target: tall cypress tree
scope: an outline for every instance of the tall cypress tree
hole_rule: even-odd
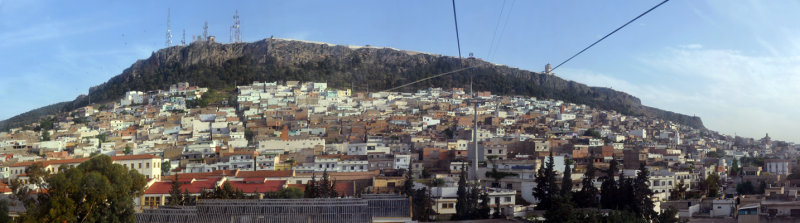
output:
[[[480,219],[481,213],[479,213],[480,205],[479,201],[480,199],[480,191],[481,191],[478,184],[472,184],[472,186],[470,187],[468,203],[469,205],[469,214],[468,219]]]
[[[636,208],[634,211],[642,217],[646,219],[651,219],[656,218],[657,214],[654,210],[654,204],[652,200],[653,191],[649,188],[649,171],[646,169],[644,164],[641,164],[635,180],[634,181],[633,189],[634,191],[634,197],[636,204]]]
[[[601,185],[601,204],[602,208],[611,209],[617,209],[618,200],[617,191],[617,183],[614,178],[617,172],[617,167],[618,163],[617,163],[616,159],[612,159],[603,181]]]
[[[326,198],[328,198],[332,196],[332,194],[331,189],[333,185],[331,183],[326,168],[323,173],[322,179],[319,186],[318,187],[319,193],[319,197]]]
[[[568,200],[569,201],[571,200],[572,192],[572,190],[571,169],[569,160],[565,160],[565,167],[562,179],[561,191],[560,194],[563,198]]]
[[[558,187],[555,182],[554,165],[553,157],[551,152],[546,163],[543,163],[541,168],[537,172],[537,176],[535,180],[537,184],[533,191],[533,195],[539,200],[539,204],[537,205],[537,209],[542,210],[549,209],[552,204],[553,200],[553,196],[559,193]]]
[[[467,188],[466,175],[464,170],[464,166],[462,163],[462,170],[460,174],[458,185],[457,194],[456,209],[456,213],[454,217],[455,220],[463,220],[468,219],[469,213],[469,193]]]
[[[480,199],[481,199],[480,207],[478,211],[478,218],[481,219],[486,219],[490,217],[490,214],[489,214],[491,210],[489,205],[489,201],[490,199],[487,192],[485,190],[481,195]]]
[[[624,176],[617,182],[618,186],[616,193],[615,202],[616,209],[620,210],[629,211],[638,214],[636,211],[637,209],[637,201],[635,200],[635,196],[633,183],[633,179]]]
[[[593,181],[595,177],[595,170],[594,165],[592,160],[587,164],[587,168],[582,180],[582,187],[580,191],[576,195],[574,199],[577,205],[582,208],[592,208],[598,206],[597,197],[598,193],[598,189],[594,186]]]
[[[178,174],[175,174],[173,181],[171,183],[171,187],[169,192],[170,196],[167,200],[167,205],[175,205],[175,206],[183,204],[183,199],[184,201],[183,195],[180,190],[181,183],[178,180]]]
[[[312,177],[310,181],[307,182],[304,193],[304,197],[307,198],[318,198],[319,196],[318,185],[317,185],[315,173],[312,173]]]
[[[412,166],[410,163],[407,171],[404,184],[403,183],[402,193],[407,196],[412,196],[413,194],[413,183]]]

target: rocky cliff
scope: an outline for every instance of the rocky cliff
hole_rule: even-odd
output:
[[[138,61],[118,75],[104,83],[91,88],[88,97],[80,97],[69,103],[64,103],[62,110],[68,110],[85,105],[89,102],[102,102],[116,100],[129,90],[143,91],[166,88],[172,84],[185,81],[195,85],[217,88],[248,84],[254,81],[285,81],[292,80],[326,82],[333,88],[352,88],[357,91],[381,91],[402,85],[406,83],[468,66],[467,70],[431,79],[396,90],[409,91],[431,87],[451,88],[455,87],[468,88],[471,80],[476,91],[488,91],[503,95],[520,95],[557,99],[616,111],[630,115],[639,115],[669,120],[698,128],[704,128],[700,118],[679,114],[642,105],[639,99],[626,93],[607,88],[593,87],[558,77],[494,64],[473,58],[464,59],[385,48],[367,47],[355,47],[300,41],[277,39],[266,39],[257,42],[227,44],[196,42],[190,45],[169,47],[155,52],[147,59]],[[9,123],[21,123],[13,118],[0,123],[0,127],[12,127]]]

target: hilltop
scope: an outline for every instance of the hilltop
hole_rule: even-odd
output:
[[[93,103],[109,102],[119,98],[127,91],[134,90],[145,91],[168,88],[172,83],[185,82],[213,89],[219,89],[248,84],[254,81],[306,81],[327,82],[332,88],[351,88],[355,91],[381,91],[434,75],[466,67],[472,67],[464,71],[428,80],[397,90],[407,92],[430,87],[453,88],[468,88],[472,78],[475,91],[488,91],[500,95],[516,95],[561,100],[620,112],[627,115],[644,116],[672,121],[696,128],[704,128],[700,118],[676,113],[642,105],[640,99],[626,93],[603,87],[592,87],[552,75],[517,69],[472,58],[460,58],[387,48],[346,46],[312,42],[270,38],[255,42],[223,44],[210,42],[195,42],[187,46],[176,46],[165,48],[153,53],[149,58],[137,61],[120,74],[97,86],[90,88],[88,96],[82,95],[72,101],[59,103],[33,110],[0,122],[0,131],[38,121],[42,116],[55,114],[59,111],[67,111]]]

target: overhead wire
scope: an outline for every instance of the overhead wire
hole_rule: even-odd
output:
[[[591,44],[577,53],[557,65],[551,69],[551,72],[555,70],[572,59],[581,54],[598,43],[602,41],[611,35],[615,33],[628,25],[657,8],[669,1],[670,0],[665,0],[660,3],[649,9],[631,20],[621,26],[617,28],[600,39]]]
[[[494,48],[495,39],[497,35],[497,32],[502,21],[502,16],[504,12],[506,3],[506,0],[503,0],[503,1],[500,13],[498,17],[497,21],[490,44],[489,50],[486,56],[488,61],[488,59],[492,52],[493,46]]]
[[[457,39],[458,51],[459,58],[462,58],[460,45],[460,40],[458,28],[457,17],[456,11],[455,0],[452,0],[452,5],[454,18],[455,24],[456,35]]]
[[[507,15],[506,13],[506,18],[502,27],[499,38],[498,37],[497,44],[499,45],[504,35],[506,29],[508,25],[508,21],[510,20],[511,13],[513,10],[514,5],[516,1],[517,0],[513,0],[510,6]],[[494,55],[496,55],[498,47],[500,47],[496,45],[495,44],[494,51],[490,56],[490,57],[494,57]]]
[[[418,83],[427,80],[441,76],[458,72],[473,68],[472,66],[468,67],[467,67],[454,70],[442,73],[421,79],[408,83],[402,85],[397,87],[390,88],[383,91],[392,91],[398,89]],[[452,4],[454,20],[457,40],[459,59],[462,58],[460,44],[460,40],[458,28],[457,17],[456,11],[455,0],[452,0]]]
[[[428,77],[415,81],[396,87],[385,90],[383,91],[391,91],[408,86],[427,80],[441,76],[449,74],[455,73],[469,69],[474,68],[471,66],[469,67],[467,67],[454,70],[448,72],[442,73],[432,76]]]

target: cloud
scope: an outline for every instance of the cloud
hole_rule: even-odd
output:
[[[683,45],[679,46],[679,48],[690,49],[700,49],[704,47],[700,44],[686,44],[688,45]]]
[[[67,37],[81,34],[90,33],[122,25],[125,23],[113,23],[106,21],[98,21],[86,18],[80,18],[82,19],[65,20],[51,21],[39,23],[14,30],[6,30],[0,34],[0,39],[4,40],[0,43],[0,47],[22,46],[31,44],[35,42]]]
[[[752,56],[736,50],[679,47],[668,48],[652,56],[644,57],[638,60],[653,71],[679,79],[665,84],[671,85],[674,90],[669,93],[687,99],[684,103],[671,105],[659,98],[646,98],[647,101],[653,101],[657,104],[664,104],[677,110],[686,111],[697,111],[708,127],[728,133],[737,133],[752,137],[760,136],[767,132],[781,139],[800,142],[800,137],[795,133],[800,132],[800,126],[785,124],[800,122],[800,118],[795,115],[796,111],[800,111],[800,102],[797,98],[800,92],[800,56]],[[647,83],[638,83],[645,86],[652,85]]]
[[[557,75],[593,86],[608,87],[629,93],[641,99],[643,104],[690,115],[699,115],[709,129],[720,131],[727,134],[759,138],[768,133],[776,139],[800,142],[800,127],[794,123],[800,123],[800,116],[795,115],[800,109],[800,56],[755,56],[735,50],[723,49],[708,49],[696,43],[665,48],[651,55],[644,55],[633,63],[644,68],[636,73],[616,73],[612,75],[600,72],[578,69],[565,68]]]

